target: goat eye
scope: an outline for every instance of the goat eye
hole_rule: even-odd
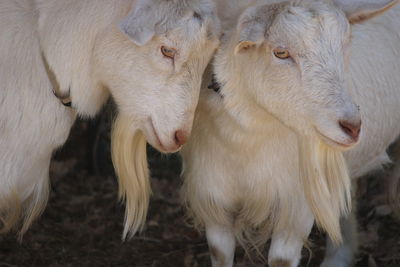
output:
[[[172,59],[174,59],[176,54],[176,50],[174,48],[170,48],[165,46],[161,46],[161,53],[166,57]]]
[[[287,59],[291,57],[289,52],[288,50],[284,48],[278,47],[273,50],[274,56],[280,59]]]

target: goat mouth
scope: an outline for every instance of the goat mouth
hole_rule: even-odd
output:
[[[350,144],[344,143],[339,142],[323,134],[317,129],[316,130],[316,131],[318,135],[322,140],[324,142],[331,146],[341,148],[339,149],[345,150],[350,148],[354,146],[357,142],[351,143]]]
[[[162,143],[160,138],[159,137],[154,125],[152,118],[150,116],[149,121],[151,127],[152,133],[155,138],[153,139],[155,139],[157,144],[156,144],[162,152],[163,152],[167,151]]]
[[[150,137],[151,138],[147,139],[154,142],[149,142],[152,146],[162,153],[166,153],[166,154],[170,153],[174,153],[180,150],[181,146],[168,147],[168,145],[163,144],[161,140],[151,117],[149,117],[147,121],[148,123],[146,128],[148,133]]]

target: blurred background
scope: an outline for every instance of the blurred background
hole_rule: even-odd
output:
[[[204,234],[192,228],[180,203],[179,191],[182,181],[180,176],[181,166],[179,155],[163,155],[148,147],[148,158],[151,171],[153,192],[145,231],[128,241],[121,242],[124,214],[124,205],[119,203],[117,195],[118,187],[110,158],[110,126],[112,121],[114,108],[111,102],[95,120],[78,120],[72,130],[67,144],[55,153],[50,169],[51,185],[51,194],[46,210],[19,242],[15,232],[0,236],[0,267],[9,266],[152,266],[174,267],[187,266],[194,267],[211,266],[209,253]],[[359,181],[357,194],[360,249],[356,266],[362,267],[389,266],[400,266],[400,220],[396,220],[392,208],[388,205],[386,193],[388,170],[379,172]],[[314,229],[311,238],[311,250],[304,249],[302,266],[317,266],[322,260],[324,251],[325,237],[318,229]],[[255,255],[248,255],[238,247],[235,261],[237,266],[268,266]],[[400,149],[393,148],[395,156]]]

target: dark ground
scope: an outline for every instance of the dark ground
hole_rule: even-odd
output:
[[[68,143],[55,155],[50,172],[52,188],[48,205],[43,215],[36,221],[25,235],[21,244],[13,233],[0,237],[0,267],[7,266],[149,266],[177,267],[184,266],[196,267],[210,266],[208,248],[203,234],[192,229],[185,220],[184,212],[179,202],[180,174],[180,161],[176,155],[162,156],[153,150],[149,151],[149,161],[151,166],[153,194],[145,232],[126,242],[121,242],[121,238],[124,208],[117,200],[117,182],[114,176],[109,156],[108,129],[110,114],[105,112],[99,120],[100,124],[84,121],[78,121],[71,133]],[[392,210],[387,204],[385,196],[385,173],[379,173],[370,178],[360,180],[358,195],[358,212],[361,248],[358,257],[357,267],[389,266],[400,266],[400,223],[393,218]],[[316,266],[321,262],[324,249],[323,235],[315,229],[312,235],[312,256],[305,249],[302,266],[306,266],[310,257],[309,266]],[[267,266],[261,262],[252,262],[241,249],[237,249],[236,266]]]

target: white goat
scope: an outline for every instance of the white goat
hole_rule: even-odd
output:
[[[131,140],[140,131],[144,133],[140,146],[144,146],[146,138],[154,147],[164,152],[170,152],[178,150],[190,133],[195,109],[197,104],[203,72],[219,43],[219,22],[214,13],[214,3],[209,0],[176,0],[172,1],[154,0],[1,0],[0,5],[0,183],[0,217],[2,230],[9,230],[21,218],[25,219],[20,233],[25,232],[32,221],[43,209],[47,200],[49,183],[48,170],[52,152],[65,142],[76,116],[90,117],[96,114],[111,93],[117,103],[120,115],[116,123],[116,136],[121,134],[121,128],[130,132],[122,133]],[[122,197],[129,191],[137,194],[128,196],[128,203],[125,232],[137,230],[145,218],[150,190],[147,186],[147,177],[141,176],[139,181],[124,182],[132,174],[124,172],[124,160],[130,160],[129,164],[133,164],[134,148],[130,147],[118,150],[119,145],[127,140],[114,140],[114,162],[120,175]],[[60,103],[70,100],[73,108],[66,107]],[[137,160],[142,163],[144,155]],[[139,212],[132,214],[132,208]]]
[[[340,216],[346,215],[350,204],[350,182],[346,166],[346,162],[352,178],[359,177],[389,161],[385,150],[400,133],[400,113],[397,108],[400,103],[400,31],[400,6],[380,17],[363,22],[394,5],[396,1],[339,1],[321,1],[305,0],[274,3],[259,0],[241,14],[237,27],[226,32],[214,61],[215,79],[220,86],[219,93],[204,88],[201,93],[190,142],[182,149],[184,164],[184,199],[198,226],[205,228],[214,266],[232,266],[236,240],[257,247],[263,244],[273,235],[268,259],[270,266],[298,266],[302,247],[309,234],[315,218],[320,227],[327,231],[331,239],[324,266],[348,266],[351,262],[355,248],[351,217],[343,220],[341,234],[339,222]],[[345,161],[341,152],[351,147],[355,148],[345,152]],[[361,120],[363,125],[359,142]],[[344,243],[338,247],[342,240],[344,234]]]

